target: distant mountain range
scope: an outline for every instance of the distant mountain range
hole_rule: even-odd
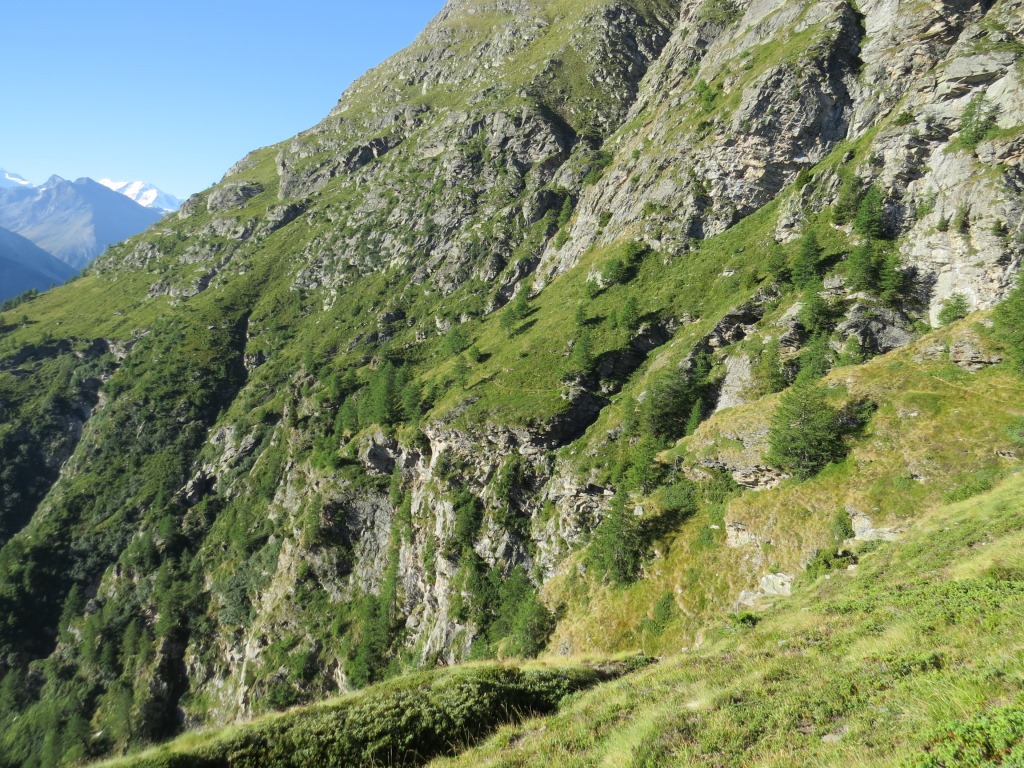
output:
[[[7,229],[0,228],[0,300],[4,300],[25,292],[31,289],[44,290],[55,285],[60,285],[75,275],[77,271],[27,239]]]
[[[162,191],[153,185],[140,181],[126,182],[107,179],[100,179],[100,184],[133,200],[144,207],[157,209],[169,212],[179,210],[183,200]]]
[[[42,290],[63,282],[80,271],[109,246],[142,232],[180,204],[179,200],[144,182],[98,182],[88,178],[69,181],[53,175],[42,185],[34,186],[18,174],[0,169],[0,278],[0,300],[13,297],[31,288]]]
[[[24,186],[30,186],[30,183],[18,174],[11,173],[0,167],[0,189],[9,188],[14,188]]]

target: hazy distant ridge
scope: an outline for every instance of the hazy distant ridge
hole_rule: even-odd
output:
[[[23,236],[76,270],[82,269],[109,246],[141,232],[162,217],[163,211],[147,208],[91,179],[84,178],[71,182],[52,175],[45,184],[35,187],[23,185],[0,189],[0,226]]]

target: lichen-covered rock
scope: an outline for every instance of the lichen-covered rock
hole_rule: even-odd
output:
[[[727,357],[725,362],[726,374],[721,387],[715,412],[747,402],[747,394],[753,382],[753,375],[750,357],[744,353]]]
[[[957,337],[951,344],[949,350],[949,357],[953,363],[970,372],[975,373],[986,367],[1002,362],[1001,356],[986,349],[976,334],[968,333]]]
[[[207,209],[211,212],[220,212],[240,208],[250,199],[264,192],[264,186],[258,182],[250,181],[232,181],[223,184],[212,191],[207,199]]]

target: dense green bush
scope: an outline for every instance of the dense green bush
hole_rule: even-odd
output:
[[[962,294],[957,293],[952,295],[944,301],[938,315],[938,320],[940,325],[945,326],[964,318],[969,313],[970,307],[967,298]]]

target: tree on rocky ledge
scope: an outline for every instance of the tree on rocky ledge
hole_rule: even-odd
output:
[[[767,458],[769,463],[801,479],[809,478],[830,462],[840,459],[844,454],[843,431],[840,411],[830,404],[826,388],[807,384],[798,384],[782,395],[772,420],[768,436],[770,449]]]

